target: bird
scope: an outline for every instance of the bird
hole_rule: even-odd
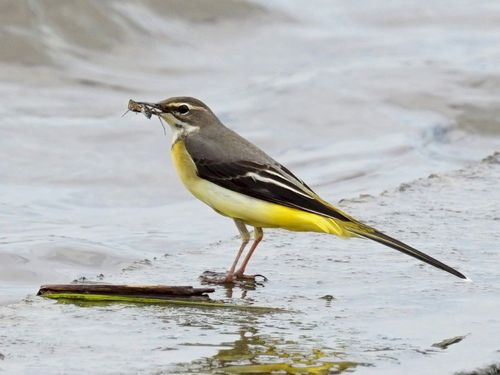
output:
[[[291,231],[328,233],[342,237],[359,237],[372,240],[408,255],[462,279],[468,279],[464,274],[434,258],[361,222],[320,197],[307,184],[288,169],[252,143],[224,125],[208,106],[197,98],[180,96],[166,99],[155,103],[129,101],[129,110],[143,113],[149,118],[154,114],[168,124],[172,131],[171,156],[177,174],[185,187],[197,198],[209,206],[218,213],[233,220],[241,237],[241,244],[231,265],[221,282],[230,283],[252,276],[244,274],[251,258],[262,239],[264,228],[279,228]],[[247,225],[254,228],[253,242],[237,270],[240,259],[251,238]]]

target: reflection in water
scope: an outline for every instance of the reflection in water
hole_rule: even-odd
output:
[[[343,360],[344,354],[331,350],[305,347],[296,342],[258,334],[258,330],[253,327],[243,327],[240,332],[240,339],[226,345],[231,348],[220,349],[214,356],[194,361],[188,364],[179,365],[175,373],[219,373],[242,374],[266,374],[275,373],[298,374],[338,374],[355,368],[359,363]]]

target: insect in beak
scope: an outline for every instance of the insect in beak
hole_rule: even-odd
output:
[[[128,110],[131,111],[144,114],[146,118],[150,119],[152,115],[154,115],[159,116],[162,112],[158,104],[153,103],[141,102],[137,102],[131,99],[130,98],[128,105]]]

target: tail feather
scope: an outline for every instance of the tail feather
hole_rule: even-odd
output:
[[[430,256],[404,243],[382,233],[370,227],[354,227],[348,228],[348,231],[359,236],[370,239],[399,251],[422,261],[456,276],[462,279],[467,279],[467,277],[458,271]]]

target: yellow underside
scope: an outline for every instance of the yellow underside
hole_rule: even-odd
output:
[[[183,140],[178,140],[172,147],[171,153],[174,165],[181,180],[188,190],[196,197],[221,214],[229,217],[242,220],[245,224],[263,228],[281,228],[294,231],[307,231],[328,233],[346,237],[353,236],[350,232],[345,230],[343,223],[323,216],[253,198],[221,187],[197,176],[195,164],[187,152]]]

